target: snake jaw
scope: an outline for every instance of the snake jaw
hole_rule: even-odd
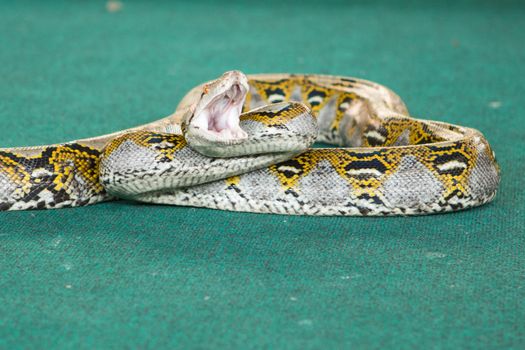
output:
[[[238,71],[232,71],[226,73],[217,80],[204,86],[200,100],[196,104],[193,113],[186,121],[186,135],[193,139],[197,138],[202,142],[232,144],[240,143],[248,137],[247,133],[239,127],[239,119],[249,87],[246,76],[242,73]]]

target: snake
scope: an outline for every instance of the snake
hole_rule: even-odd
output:
[[[245,74],[239,71],[228,71],[219,77],[194,87],[182,99],[174,113],[151,123],[101,136],[47,146],[0,148],[0,210],[52,209],[83,206],[118,199],[157,204],[200,207],[233,211],[295,215],[339,216],[401,216],[431,214],[458,211],[488,203],[495,197],[500,181],[500,168],[489,144],[481,132],[471,128],[435,121],[412,118],[401,98],[388,88],[375,82],[351,77],[311,74]]]

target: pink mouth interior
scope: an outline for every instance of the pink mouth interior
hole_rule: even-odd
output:
[[[213,99],[196,114],[192,120],[191,125],[199,129],[221,139],[242,139],[247,137],[246,133],[239,127],[239,120],[246,93],[243,87],[238,84],[234,84],[227,90]]]

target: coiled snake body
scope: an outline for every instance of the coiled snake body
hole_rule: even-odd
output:
[[[228,210],[286,214],[325,215],[406,215],[445,212],[469,208],[489,202],[495,196],[499,182],[499,168],[489,145],[481,133],[474,129],[437,122],[410,118],[405,106],[398,96],[385,87],[369,81],[343,77],[314,75],[268,74],[246,76],[238,71],[232,71],[213,81],[197,86],[186,95],[173,115],[143,126],[108,135],[51,146],[0,149],[0,210],[44,209],[83,206],[119,197],[145,202],[205,207]],[[309,148],[315,140],[330,144],[339,148]]]

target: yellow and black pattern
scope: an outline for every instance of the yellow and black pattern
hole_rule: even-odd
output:
[[[62,145],[43,147],[34,154],[30,156],[4,150],[0,151],[0,184],[4,190],[1,194],[0,209],[4,210],[13,209],[37,209],[86,205],[106,198],[105,190],[99,182],[98,167],[100,151],[96,149],[77,143],[71,143]]]
[[[421,147],[381,148],[357,152],[351,149],[313,149],[291,159],[269,167],[270,172],[278,178],[284,193],[292,193],[296,197],[300,197],[305,188],[298,183],[306,177],[323,162],[330,165],[330,171],[336,172],[340,178],[347,182],[350,191],[356,198],[371,201],[378,207],[386,206],[384,185],[386,180],[398,171],[403,157],[412,157],[427,169],[429,174],[435,178],[434,184],[442,184],[440,207],[445,211],[463,208],[463,199],[472,199],[471,190],[468,181],[470,175],[475,166],[478,154],[469,140],[456,142],[452,145],[425,145]],[[366,207],[358,208],[363,216],[371,211]]]
[[[250,84],[257,95],[257,100],[262,100],[266,103],[276,103],[294,100],[303,102],[315,113],[321,110],[328,100],[338,92],[334,90],[311,81],[307,76],[296,76],[292,75],[285,79],[280,79],[275,81],[251,80]],[[249,110],[252,104],[252,100],[255,96],[252,94],[247,96],[245,104],[245,110]],[[352,97],[352,94],[348,94],[347,97]]]
[[[491,148],[481,133],[469,128],[410,118],[402,101],[388,89],[375,83],[352,78],[315,75],[274,74],[249,76],[249,93],[244,102],[244,112],[240,117],[241,125],[263,131],[260,143],[289,143],[302,133],[319,134],[318,140],[335,146],[335,148],[310,148],[299,154],[294,150],[287,154],[281,150],[274,155],[266,154],[251,157],[209,158],[191,150],[184,135],[142,130],[112,138],[104,137],[35,149],[0,149],[0,210],[57,208],[90,204],[109,199],[111,194],[127,193],[125,197],[146,202],[199,206],[230,210],[288,214],[327,215],[406,215],[445,212],[468,208],[489,202],[495,196],[499,183],[499,168]],[[316,118],[319,130],[312,130],[312,125],[297,117],[311,113]],[[303,102],[255,110],[250,110],[270,104],[291,101]],[[214,94],[214,83],[202,85],[202,94]],[[108,165],[103,172],[108,175],[101,182],[100,167]],[[86,144],[105,144],[97,148]],[[274,137],[277,129],[283,137]],[[121,178],[115,183],[115,174]]]
[[[108,144],[103,151],[103,155],[107,157],[109,156],[122,145],[123,142],[132,142],[138,146],[151,149],[158,153],[157,158],[159,162],[171,161],[174,157],[175,153],[185,147],[186,147],[186,141],[183,135],[151,132],[147,131],[139,131],[137,132],[129,133],[117,138]]]
[[[446,124],[413,119],[402,115],[404,106],[389,114],[375,114],[366,95],[342,89],[358,85],[356,80],[328,84],[326,77],[292,76],[287,79],[279,77],[272,81],[265,81],[259,76],[250,81],[252,89],[244,108],[254,107],[250,101],[255,100],[261,104],[292,99],[300,93],[301,99],[319,118],[328,109],[330,119],[320,130],[320,138],[341,147],[332,149],[312,149],[290,159],[259,171],[257,176],[261,181],[271,183],[273,178],[277,179],[277,186],[272,187],[271,193],[263,194],[266,188],[258,188],[256,192],[251,191],[254,175],[247,174],[228,178],[225,182],[227,188],[214,187],[217,195],[206,198],[191,190],[185,191],[192,194],[191,205],[219,207],[205,202],[213,200],[232,210],[322,215],[403,215],[450,211],[464,209],[490,201],[495,195],[499,180],[499,170],[490,147],[478,131]],[[344,204],[327,201],[325,209],[310,193],[320,193],[321,185],[316,191],[311,188],[324,181],[329,184],[335,173],[341,185],[336,191],[344,191],[349,200]],[[368,108],[366,116],[361,120],[354,114],[348,112],[356,102]],[[254,199],[243,206],[226,204],[241,201],[245,197]],[[348,136],[358,132],[359,140],[349,140]],[[324,190],[334,196],[336,192],[328,186]],[[361,147],[355,148],[345,148],[355,142]],[[178,200],[171,203],[184,204],[184,200]],[[281,193],[280,197],[272,196],[277,192]],[[376,87],[372,82],[367,88]],[[287,123],[286,117],[279,122]],[[263,118],[262,123],[270,122]]]
[[[292,88],[296,85],[294,80],[286,78],[274,81],[264,81],[252,80],[251,85],[255,90],[259,96],[269,103],[277,103],[291,100],[292,94]],[[245,110],[249,110],[249,106],[251,105],[251,99],[253,95],[248,95],[245,102]]]
[[[261,111],[261,110],[243,113],[240,117],[241,122],[243,121],[250,120],[258,122],[266,126],[273,127],[286,126],[290,121],[299,116],[303,114],[308,112],[307,108],[303,105],[297,104],[288,104],[282,108],[278,108],[274,110],[267,110]]]

